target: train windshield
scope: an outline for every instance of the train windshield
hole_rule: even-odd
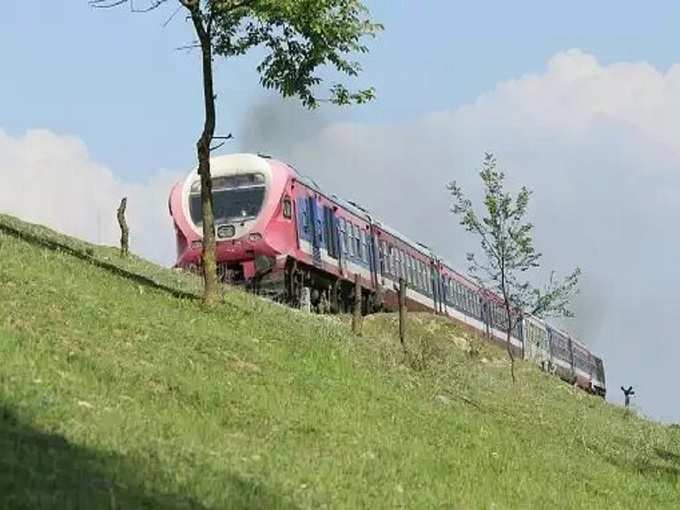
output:
[[[254,218],[258,215],[262,207],[266,189],[263,174],[241,174],[231,176],[217,177],[213,179],[213,203],[215,220],[216,224],[232,221],[243,221]],[[193,222],[198,226],[202,226],[202,204],[200,194],[200,182],[197,181],[191,188],[189,199],[190,214]]]

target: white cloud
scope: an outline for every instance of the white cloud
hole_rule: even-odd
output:
[[[314,136],[303,126],[311,117],[285,106],[261,116],[263,123],[275,118],[307,137],[283,149],[281,155],[332,192],[355,199],[410,236],[433,245],[461,268],[471,241],[451,217],[445,183],[455,179],[474,194],[481,191],[476,172],[485,149],[496,153],[512,184],[525,184],[535,191],[531,210],[539,248],[545,253],[544,268],[567,272],[577,265],[584,269],[583,293],[576,305],[580,317],[569,326],[604,357],[608,372],[612,398],[620,399],[617,389],[622,383],[638,386],[638,398],[647,411],[659,417],[680,419],[680,408],[673,408],[674,389],[680,382],[680,342],[675,338],[680,272],[677,268],[680,240],[676,233],[680,206],[680,65],[663,72],[645,63],[600,64],[595,57],[574,49],[552,57],[544,71],[503,82],[468,106],[431,114],[414,121],[389,125],[327,124]],[[262,145],[280,146],[270,132]],[[292,138],[289,128],[285,140]]]
[[[168,215],[167,200],[172,183],[178,178],[176,174],[162,172],[143,183],[129,183],[119,180],[104,166],[92,160],[84,144],[78,138],[58,135],[47,130],[33,130],[20,137],[14,137],[0,131],[0,175],[4,184],[0,187],[0,211],[15,215],[25,220],[47,225],[65,233],[94,242],[116,245],[119,234],[114,214],[122,196],[128,196],[128,220],[131,230],[131,249],[162,263],[171,264],[174,254],[172,225]]]

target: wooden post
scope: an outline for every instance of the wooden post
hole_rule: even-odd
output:
[[[354,301],[353,305],[352,326],[352,332],[357,335],[361,334],[360,333],[361,315],[362,295],[362,291],[359,278],[359,274],[355,274],[355,278]]]
[[[127,198],[123,198],[117,211],[117,217],[118,221],[121,231],[121,257],[127,257],[128,253],[129,231],[126,221],[125,216],[126,207],[127,203]]]
[[[398,297],[399,317],[399,333],[400,341],[403,348],[405,346],[406,326],[407,313],[406,300],[406,283],[404,278],[400,278],[399,281]]]

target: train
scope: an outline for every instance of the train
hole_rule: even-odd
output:
[[[262,154],[230,154],[211,158],[218,275],[223,281],[247,286],[293,306],[306,302],[318,312],[341,313],[352,311],[355,300],[355,289],[359,289],[362,314],[398,310],[398,282],[406,281],[406,307],[413,311],[427,311],[445,316],[485,335],[493,341],[511,349],[516,356],[533,362],[564,380],[596,395],[606,396],[604,362],[572,335],[539,318],[525,314],[511,333],[509,347],[504,326],[506,318],[500,297],[476,284],[426,245],[412,240],[356,203],[325,192],[310,178],[299,172],[291,165]],[[196,272],[201,272],[202,246],[202,204],[200,196],[200,177],[195,169],[172,187],[169,199],[169,212],[174,224],[177,252],[176,267]]]

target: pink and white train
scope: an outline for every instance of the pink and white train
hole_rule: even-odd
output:
[[[356,204],[325,193],[310,179],[301,175],[291,166],[263,155],[234,154],[213,158],[211,163],[217,243],[217,258],[220,277],[233,283],[243,283],[293,305],[299,305],[305,288],[309,289],[314,309],[335,312],[349,311],[354,301],[355,277],[360,280],[363,313],[397,309],[397,282],[403,277],[407,283],[407,308],[445,315],[489,336],[505,346],[504,313],[497,297],[484,291],[423,244],[412,241]],[[537,318],[525,316],[510,336],[514,352],[556,372],[560,377],[589,391],[604,396],[606,391],[603,362],[578,340]],[[178,259],[176,266],[196,271],[200,269],[202,248],[200,182],[195,170],[172,188],[169,203],[176,233]]]

